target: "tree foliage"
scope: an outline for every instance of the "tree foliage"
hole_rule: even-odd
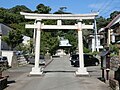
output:
[[[97,18],[97,24],[98,30],[101,28],[105,28],[103,27],[107,26],[107,24],[111,21],[119,14],[120,14],[120,11],[115,11],[110,14],[110,18],[105,18],[101,16]]]
[[[114,45],[110,44],[109,46],[110,48],[110,52],[111,50],[112,54],[118,55],[119,53],[119,47],[118,49],[117,45]]]
[[[20,31],[18,29],[17,31],[13,30],[9,32],[8,36],[3,36],[2,40],[6,42],[11,48],[12,49],[13,49],[18,45],[21,43],[22,43],[23,39],[22,40],[23,37]]]
[[[97,18],[97,29],[99,30],[101,28],[107,27],[106,26],[110,21],[101,16]]]
[[[51,9],[49,6],[45,6],[44,4],[39,4],[38,6],[37,4],[37,8],[36,6],[37,10],[35,12],[43,14],[47,14],[50,13]]]
[[[10,24],[17,23],[17,24],[21,22],[25,22],[25,21],[24,17],[20,15],[20,12],[23,11],[31,12],[32,11],[25,6],[21,5],[21,6],[18,5],[14,7],[9,9],[1,8],[0,9],[0,23],[8,24],[9,25]]]
[[[110,14],[110,19],[114,19],[119,13],[120,15],[120,11],[115,11]]]
[[[23,5],[17,5],[17,6],[10,8],[9,11],[10,13],[19,14],[21,13],[19,12],[32,12],[30,9]]]
[[[60,7],[58,11],[54,12],[54,14],[72,14],[69,12],[64,11],[68,8],[66,7]]]
[[[57,38],[56,35],[53,35],[52,32],[50,32],[42,31],[41,40],[41,51],[44,55],[47,51],[47,48],[51,54],[55,54],[55,52],[58,48],[59,44],[58,36]]]
[[[78,45],[77,42],[78,44],[77,33],[75,30],[69,30],[67,34],[65,34],[65,38],[69,40],[69,41],[72,46],[70,49],[70,53],[71,52],[75,51]]]

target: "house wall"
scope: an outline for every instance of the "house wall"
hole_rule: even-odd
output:
[[[13,58],[14,52],[12,51],[2,51],[2,56],[6,56],[7,57],[9,66],[11,66],[12,60],[12,56]]]
[[[92,38],[92,46],[91,44],[92,47],[91,48],[93,53],[95,50],[95,38]]]
[[[97,38],[97,45],[96,47],[95,41],[95,37],[93,36],[94,37],[90,37],[89,41],[87,42],[89,42],[88,46],[89,48],[92,52],[96,51],[97,48],[99,52],[102,48],[103,50],[103,46],[102,46],[100,41],[101,39],[100,40],[100,35],[98,35]]]

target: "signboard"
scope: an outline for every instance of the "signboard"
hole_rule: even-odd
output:
[[[107,69],[111,68],[110,67],[110,54],[109,50],[107,51],[101,51],[103,52],[99,55],[102,57],[101,63],[102,65],[101,64],[102,68]]]

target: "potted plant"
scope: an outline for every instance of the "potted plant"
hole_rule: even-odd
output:
[[[5,64],[0,64],[0,90],[3,90],[6,86],[7,88],[7,80],[8,76],[4,76],[2,75],[3,71],[7,69],[7,66],[3,65]]]
[[[0,80],[3,76],[2,75],[3,71],[7,69],[7,68],[4,64],[0,64]]]

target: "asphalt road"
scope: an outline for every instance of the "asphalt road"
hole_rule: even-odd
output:
[[[99,66],[87,67],[90,74],[90,76],[88,77],[77,77],[75,76],[75,72],[77,68],[70,65],[69,57],[67,56],[66,56],[59,58],[55,58],[44,70],[44,75],[42,76],[27,76],[29,71],[30,71],[31,66],[23,67],[26,69],[19,69],[18,68],[19,72],[22,72],[22,74],[15,78],[13,76],[13,79],[11,78],[12,81],[14,78],[15,82],[14,83],[10,83],[8,87],[4,90],[109,90],[109,87],[104,83],[97,79],[97,78],[101,76],[100,68]]]

